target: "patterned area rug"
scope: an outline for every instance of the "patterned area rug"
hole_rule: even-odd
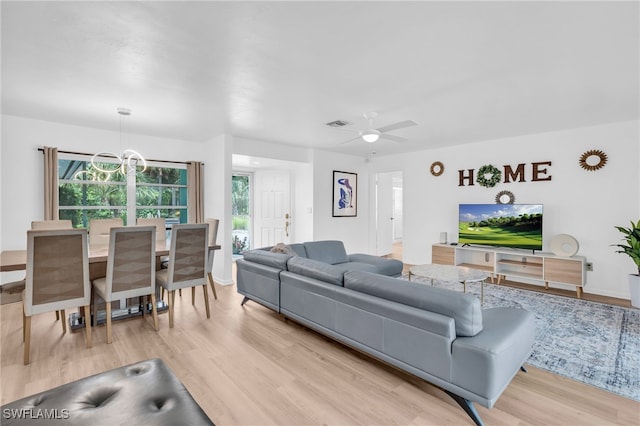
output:
[[[486,283],[483,308],[506,306],[525,308],[535,314],[536,322],[536,338],[532,353],[527,362],[532,365],[587,384],[598,387],[640,402],[640,310],[610,305]],[[462,292],[462,284],[436,281],[436,286]],[[467,284],[467,292],[480,296],[480,283]],[[412,282],[420,282],[430,286],[430,280],[412,276]]]

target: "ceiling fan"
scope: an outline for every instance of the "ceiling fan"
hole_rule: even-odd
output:
[[[376,142],[380,138],[390,140],[396,142],[403,142],[408,139],[390,134],[387,132],[417,125],[415,121],[411,120],[407,120],[377,128],[373,128],[373,121],[379,115],[375,112],[363,113],[364,118],[368,120],[369,125],[366,129],[358,130],[358,136],[356,137],[341,143],[342,144],[348,143],[356,140],[361,139],[368,143]],[[352,129],[342,129],[345,130],[354,130]]]

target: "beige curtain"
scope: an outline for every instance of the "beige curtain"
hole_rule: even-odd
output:
[[[54,147],[43,147],[44,161],[44,220],[59,220],[59,214],[58,210],[59,204],[58,179],[58,150]]]
[[[188,184],[188,223],[204,223],[204,212],[203,163],[199,162],[187,162]]]

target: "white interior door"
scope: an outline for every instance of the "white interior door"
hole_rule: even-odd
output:
[[[402,240],[403,236],[403,189],[401,186],[401,180],[398,184],[394,179],[392,191],[393,197],[392,204],[393,202],[393,218],[394,218],[392,223],[393,227],[393,240],[396,241]]]
[[[254,230],[255,248],[270,246],[280,242],[289,243],[292,238],[290,190],[291,191],[289,170],[257,170],[254,174],[254,189],[255,193],[254,214]]]
[[[376,255],[381,256],[391,254],[392,250],[393,234],[393,216],[392,173],[378,173],[376,177],[376,202],[377,206],[376,219],[377,232],[376,243]]]

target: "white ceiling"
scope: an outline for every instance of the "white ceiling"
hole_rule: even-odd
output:
[[[225,132],[239,137],[332,150],[365,156],[374,150],[380,155],[639,118],[639,2],[283,2],[2,2],[2,113],[112,130],[118,130],[117,106],[131,108],[130,132],[201,142]],[[372,145],[359,141],[341,145],[356,134],[326,127],[325,123],[339,119],[350,121],[354,130],[366,124],[361,114],[370,111],[379,112],[376,127],[411,118],[419,125],[391,133],[410,139],[402,144],[380,140]]]

